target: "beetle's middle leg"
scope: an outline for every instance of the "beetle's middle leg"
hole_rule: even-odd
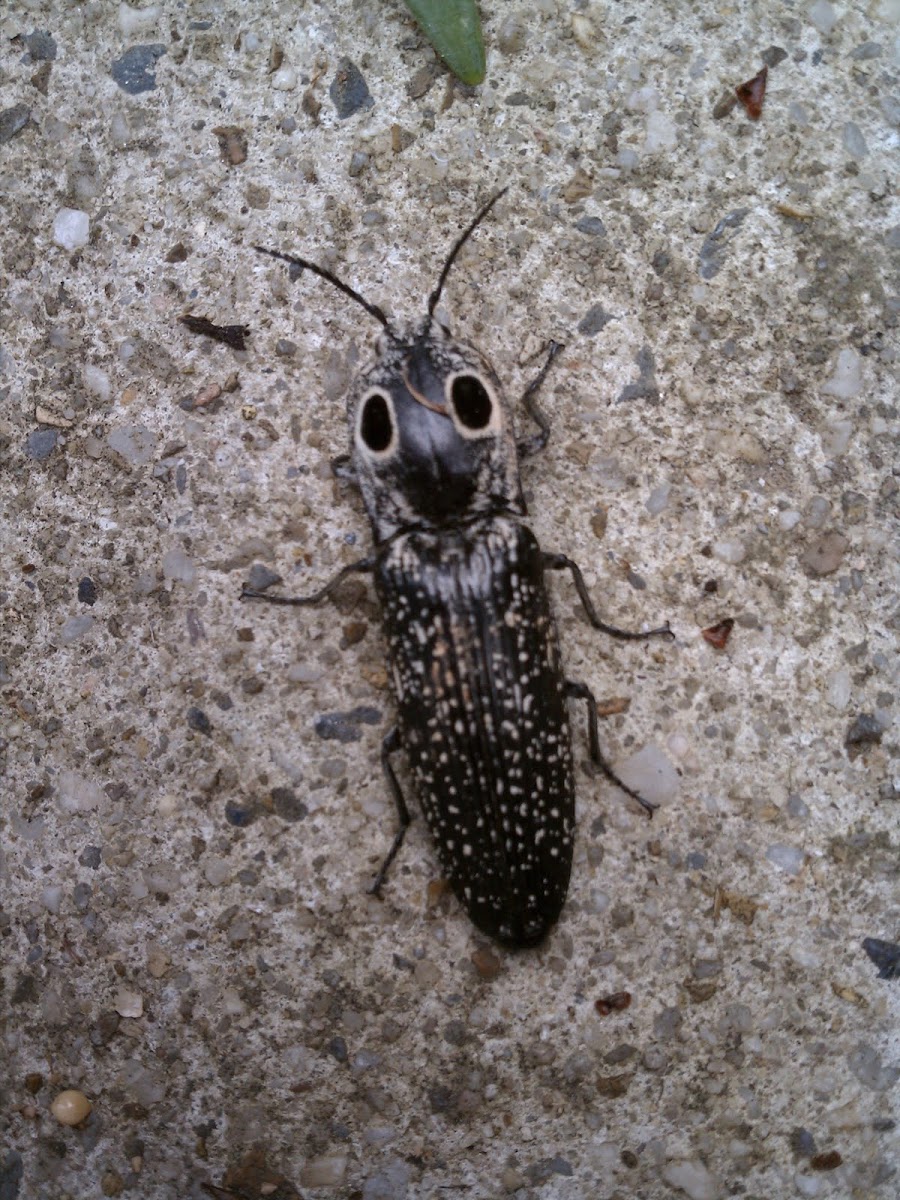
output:
[[[376,563],[376,556],[371,555],[345,566],[326,584],[316,592],[304,597],[288,597],[277,595],[272,595],[244,585],[240,596],[242,600],[249,599],[262,600],[276,605],[295,606],[312,606],[331,596],[345,578],[354,573],[363,573],[371,571]]]
[[[657,636],[663,636],[674,639],[674,635],[667,621],[662,627],[644,632],[627,631],[603,622],[596,612],[580,569],[576,563],[565,555],[543,552],[544,566],[553,569],[568,569],[572,576],[577,592],[589,621],[592,626],[619,640],[642,640]]]
[[[381,758],[382,768],[397,809],[400,826],[389,851],[372,884],[368,890],[370,894],[378,895],[385,880],[388,870],[401,847],[408,827],[412,819],[389,757],[402,747],[398,729],[395,725],[382,739]]]
[[[608,779],[638,803],[651,818],[658,805],[647,800],[618,777],[605,759],[600,748],[596,700],[588,686],[580,682],[565,680],[565,695],[573,699],[583,699],[587,701],[588,730],[590,754],[592,761],[601,769]]]
[[[519,457],[523,458],[543,450],[549,438],[550,430],[550,421],[537,403],[536,397],[555,359],[564,350],[564,345],[551,340],[546,361],[538,374],[525,389],[521,401],[527,413],[539,428],[539,432],[517,441],[517,450]]]

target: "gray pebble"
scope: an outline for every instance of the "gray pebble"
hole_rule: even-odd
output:
[[[25,35],[24,40],[30,57],[33,62],[55,61],[57,54],[57,48],[55,40],[49,32],[36,30],[29,34]]]
[[[830,574],[837,570],[849,546],[849,540],[837,531],[829,531],[821,536],[808,547],[801,556],[801,564],[811,576],[822,576]]]
[[[878,1052],[871,1046],[865,1043],[861,1043],[847,1055],[847,1063],[851,1072],[863,1086],[877,1092],[885,1092],[892,1088],[900,1077],[900,1067],[884,1065]]]
[[[606,237],[606,230],[603,221],[597,217],[583,217],[577,222],[575,227],[578,231],[591,236],[598,237]]]
[[[358,724],[363,723],[372,725],[380,723],[382,716],[380,710],[370,706],[359,706],[347,712],[336,712],[321,715],[315,719],[314,728],[317,735],[324,740],[336,740],[342,743],[359,741],[362,735]]]
[[[773,45],[766,49],[761,56],[764,64],[771,68],[776,66],[788,57],[787,52],[783,48]]]
[[[369,156],[366,152],[360,151],[354,151],[351,156],[348,172],[351,178],[356,178],[362,174],[369,162]]]
[[[363,76],[354,63],[349,58],[341,58],[338,68],[329,88],[329,95],[335,107],[339,119],[344,120],[362,110],[369,110],[375,105]]]
[[[578,326],[578,331],[586,336],[593,336],[600,332],[609,322],[615,319],[613,315],[605,311],[601,304],[596,304],[590,308]]]
[[[156,89],[155,65],[158,59],[166,53],[166,47],[162,44],[150,44],[132,47],[112,63],[111,72],[114,81],[127,93],[134,95]]]
[[[293,823],[304,819],[308,814],[308,808],[304,802],[299,799],[293,789],[285,787],[276,787],[271,790],[270,795],[275,814],[283,820]]]
[[[778,843],[770,845],[766,851],[766,857],[773,864],[790,875],[796,875],[802,867],[806,857],[805,852],[797,848]]]
[[[555,1175],[570,1177],[574,1174],[571,1164],[564,1158],[558,1155],[551,1158],[545,1159],[533,1164],[526,1169],[526,1175],[533,1184],[539,1184],[544,1183]]]
[[[868,746],[881,743],[883,732],[881,724],[873,714],[862,713],[853,722],[847,732],[844,742],[849,758],[853,760],[863,753]]]
[[[842,139],[844,147],[851,156],[858,159],[864,158],[868,153],[868,147],[864,136],[858,125],[851,121],[844,123],[842,134]]]
[[[5,144],[21,132],[29,122],[31,117],[31,108],[26,104],[20,103],[0,112],[0,145]]]
[[[719,221],[711,233],[705,239],[699,255],[699,273],[702,279],[713,279],[720,271],[724,263],[724,254],[750,210],[749,208],[742,208],[733,211]]]
[[[408,1188],[410,1177],[410,1167],[398,1157],[391,1160],[383,1170],[369,1177],[364,1183],[362,1196],[364,1200],[405,1200],[408,1193]]]
[[[76,641],[89,632],[96,622],[93,616],[85,614],[68,619],[63,625],[60,636],[60,640],[63,645],[67,645]]]
[[[262,591],[271,586],[278,584],[282,582],[282,578],[278,573],[259,563],[254,563],[251,567],[248,573],[248,583],[251,588],[258,591]]]
[[[881,57],[883,52],[882,45],[871,41],[867,41],[854,48],[850,53],[850,58],[859,61],[863,61]]]
[[[208,717],[199,707],[192,707],[188,710],[187,717],[188,724],[190,728],[209,737],[212,731],[212,727]]]
[[[617,398],[617,403],[626,403],[638,400],[644,400],[652,404],[658,404],[660,399],[659,391],[655,378],[655,360],[649,346],[643,346],[638,352],[635,359],[639,372],[639,377],[637,381],[626,385],[622,390]]]
[[[47,429],[45,430],[36,430],[29,434],[26,441],[26,454],[31,458],[38,461],[48,458],[56,446],[59,434],[55,430]]]

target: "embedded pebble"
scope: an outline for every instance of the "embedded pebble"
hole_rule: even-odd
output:
[[[22,102],[0,112],[0,145],[7,143],[24,130],[31,119],[31,108]]]
[[[121,1017],[135,1019],[140,1018],[143,1014],[143,1000],[141,994],[122,988],[118,992],[114,1006],[115,1010]]]
[[[273,75],[271,80],[272,86],[275,90],[282,91],[291,91],[296,88],[298,78],[296,70],[291,65],[284,65],[277,70]]]
[[[746,548],[742,542],[735,540],[721,540],[712,544],[712,555],[719,560],[736,566],[745,559],[747,554]]]
[[[797,875],[803,866],[806,858],[805,852],[797,848],[780,843],[776,843],[769,846],[766,851],[766,857],[773,865],[790,875]]]
[[[816,0],[808,10],[809,19],[820,32],[826,35],[830,33],[836,24],[838,17],[833,5],[827,0]]]
[[[150,5],[144,8],[134,8],[124,3],[119,4],[118,21],[119,27],[124,37],[129,38],[156,25],[162,14],[162,6],[158,4]]]
[[[860,128],[853,121],[849,121],[844,124],[842,132],[842,141],[845,148],[852,157],[862,160],[868,153],[868,146]]]
[[[800,560],[803,567],[812,575],[823,576],[835,572],[840,565],[849,546],[848,539],[835,531],[830,531],[817,538],[803,553]]]
[[[86,390],[97,397],[105,403],[110,399],[111,391],[111,386],[108,373],[101,368],[87,363],[82,370],[82,380]]]
[[[53,226],[53,239],[56,244],[69,251],[73,251],[88,244],[90,224],[88,212],[64,207],[57,212]]]
[[[59,434],[53,429],[35,430],[27,436],[25,449],[27,456],[38,462],[48,458],[57,445]]]
[[[166,54],[166,46],[161,44],[131,46],[120,58],[113,61],[111,71],[114,80],[122,90],[133,95],[156,89],[155,67],[158,59]]]
[[[68,1126],[76,1126],[85,1120],[91,1112],[92,1106],[89,1100],[80,1090],[68,1089],[57,1095],[51,1104],[50,1109],[53,1116],[62,1124]]]
[[[672,488],[671,484],[667,482],[657,487],[653,490],[644,505],[652,515],[657,515],[666,509],[669,504]]]
[[[301,1187],[312,1188],[331,1188],[340,1186],[343,1182],[349,1160],[347,1155],[335,1154],[309,1160],[301,1170],[299,1182]]]
[[[838,711],[845,709],[850,700],[851,692],[851,679],[849,671],[845,669],[838,669],[830,674],[827,680],[826,693],[826,700],[830,707]]]
[[[792,509],[780,511],[778,518],[778,525],[785,531],[789,531],[797,526],[802,518],[800,512]]]
[[[801,1173],[797,1173],[794,1177],[794,1185],[799,1195],[805,1197],[812,1198],[812,1200],[822,1194],[826,1186],[821,1176],[817,1176]]]
[[[111,449],[122,456],[128,463],[137,466],[146,464],[152,458],[156,448],[156,436],[144,426],[122,426],[113,428],[107,436],[107,443]]]
[[[642,150],[643,155],[651,155],[663,150],[673,150],[677,145],[677,127],[672,119],[662,112],[654,111],[649,114],[646,121],[645,140]]]
[[[577,222],[575,227],[578,231],[591,236],[598,237],[606,237],[606,229],[602,220],[597,217],[583,217]]]
[[[847,348],[840,351],[837,358],[833,375],[821,388],[823,394],[834,396],[841,399],[850,399],[858,395],[862,388],[861,357],[852,349]]]
[[[56,914],[60,911],[63,893],[62,887],[58,885],[49,885],[41,891],[41,904],[51,913]]]
[[[847,1055],[847,1064],[851,1072],[864,1087],[876,1092],[885,1092],[894,1087],[900,1077],[900,1066],[885,1065],[875,1048],[865,1043],[861,1043]]]
[[[674,765],[658,746],[651,743],[616,766],[617,774],[633,789],[646,799],[654,803],[666,803],[676,796],[680,787],[680,777]]]
[[[314,720],[314,728],[317,735],[324,740],[336,740],[342,743],[361,741],[362,733],[359,727],[360,723],[373,725],[381,722],[382,714],[378,709],[370,706],[360,706],[348,712],[335,712],[321,715]]]
[[[827,428],[828,432],[822,436],[822,448],[827,457],[832,458],[837,457],[845,453],[847,449],[854,430],[854,424],[851,420],[841,419],[829,422]]]
[[[600,332],[610,321],[614,320],[613,314],[607,313],[599,303],[589,309],[578,325],[578,331],[586,336],[593,336]]]
[[[363,76],[355,64],[347,58],[341,58],[335,75],[329,87],[329,95],[335,107],[339,120],[345,120],[359,111],[371,109],[375,104]]]
[[[193,583],[196,577],[197,569],[192,559],[179,548],[174,548],[164,554],[162,561],[162,570],[165,578],[189,585]]]
[[[27,47],[28,53],[33,62],[53,62],[57,56],[57,47],[54,37],[47,31],[35,30],[28,34],[23,39]]]
[[[91,810],[101,804],[106,798],[105,792],[99,785],[70,770],[64,770],[58,775],[56,801],[61,811],[70,814]]]
[[[662,1175],[665,1181],[685,1194],[692,1200],[718,1200],[722,1195],[721,1185],[700,1160],[682,1160],[669,1163],[663,1168]]]
[[[362,1200],[406,1200],[411,1172],[408,1164],[401,1159],[395,1158],[388,1163],[384,1169],[369,1177],[363,1185]]]
[[[64,645],[69,645],[79,640],[92,629],[96,622],[95,618],[88,614],[82,614],[68,619],[63,625],[60,632],[60,642]]]

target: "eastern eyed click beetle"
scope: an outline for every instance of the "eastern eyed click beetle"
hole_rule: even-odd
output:
[[[446,278],[464,244],[506,189],[486,204],[454,244],[430,296],[424,320],[403,329],[328,270],[306,260],[258,247],[259,251],[319,275],[363,307],[384,327],[374,364],[357,378],[348,397],[351,453],[334,461],[335,472],[359,485],[373,530],[375,552],[343,569],[315,595],[297,598],[271,596],[245,587],[242,597],[309,606],[327,597],[352,573],[372,572],[382,609],[399,719],[382,741],[382,765],[399,814],[400,829],[370,890],[377,892],[412,820],[390,760],[395,750],[405,750],[444,874],[477,928],[510,947],[538,944],[560,916],[570,879],[575,822],[574,775],[568,699],[586,699],[590,753],[596,766],[651,813],[654,807],[616,777],[600,753],[595,700],[587,685],[566,680],[544,575],[547,569],[568,569],[591,625],[621,640],[671,635],[668,625],[643,634],[621,631],[598,619],[578,566],[563,555],[542,552],[528,525],[517,460],[545,447],[550,426],[535,396],[562,346],[551,342],[544,366],[521,397],[539,432],[516,442],[499,378],[477,349],[455,339],[434,316]]]

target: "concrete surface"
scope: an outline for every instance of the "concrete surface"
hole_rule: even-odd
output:
[[[2,597],[2,810],[0,814],[0,1196],[13,1198],[390,1197],[886,1197],[897,1194],[897,983],[879,978],[862,939],[898,940],[896,320],[898,3],[483,4],[489,77],[480,89],[454,87],[397,2],[160,3],[152,8],[13,0],[0,18]],[[328,472],[347,440],[342,393],[378,326],[333,289],[253,254],[254,242],[317,258],[399,318],[419,316],[449,245],[483,200],[511,186],[452,274],[442,303],[456,330],[480,344],[517,397],[546,338],[569,343],[544,397],[554,439],[524,477],[542,544],[577,558],[607,619],[632,627],[669,618],[675,645],[617,646],[589,630],[566,579],[552,582],[567,664],[614,711],[600,726],[609,755],[665,805],[650,825],[587,767],[582,712],[574,712],[580,836],[568,906],[544,948],[515,956],[485,945],[441,888],[426,832],[418,821],[380,903],[364,891],[395,830],[377,755],[391,713],[375,599],[365,584],[311,613],[240,605],[241,581],[277,572],[291,592],[311,591],[370,544],[359,499]],[[244,353],[186,330],[184,312],[252,329]],[[768,62],[768,90],[758,122],[726,100]],[[49,1105],[66,1088],[84,1093],[93,1110],[76,1128],[59,1123]],[[727,617],[736,623],[723,650],[700,634]],[[601,1015],[594,1002],[624,991],[632,1000]]]

